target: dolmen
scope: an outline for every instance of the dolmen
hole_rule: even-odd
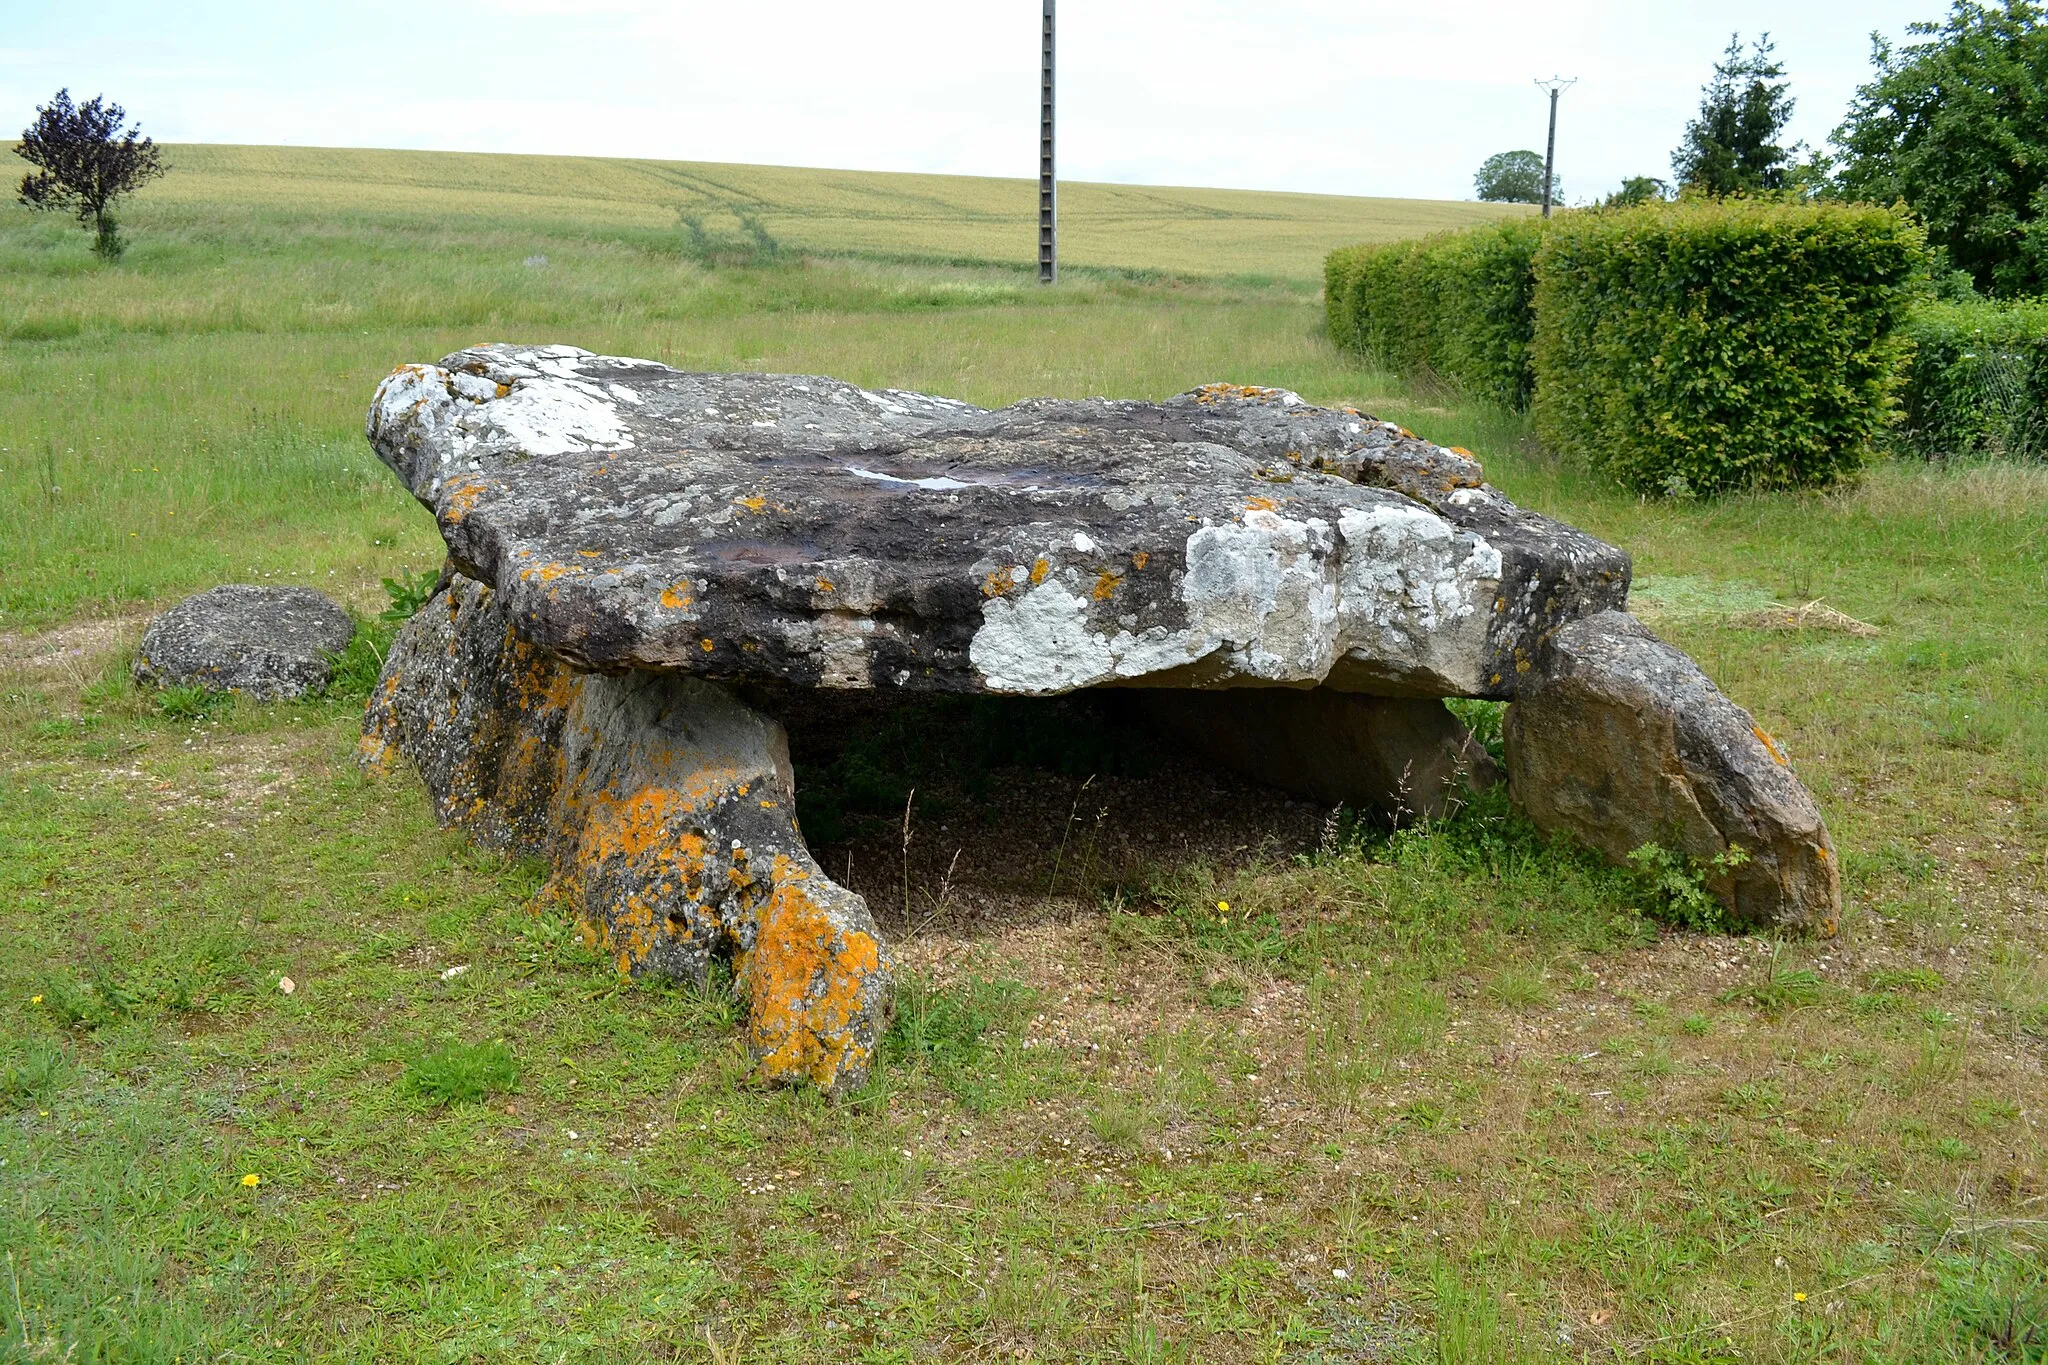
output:
[[[445,823],[552,864],[552,888],[625,972],[705,982],[715,960],[731,963],[760,1077],[846,1092],[864,1082],[887,1008],[891,957],[862,898],[827,878],[797,830],[787,734],[774,710],[823,689],[1037,696],[1118,687],[1223,763],[1281,789],[1402,819],[1432,815],[1497,774],[1443,698],[1505,700],[1509,793],[1534,822],[1618,860],[1653,842],[1691,859],[1734,921],[1829,933],[1840,908],[1838,865],[1820,812],[1776,743],[1689,660],[1626,614],[1631,562],[1622,550],[1516,505],[1486,483],[1476,459],[1350,409],[1322,409],[1285,390],[1214,384],[1162,402],[1033,399],[994,412],[943,398],[802,376],[691,373],[565,346],[489,345],[397,369],[379,387],[367,423],[374,449],[435,516],[449,552],[445,584],[394,643],[363,725],[366,766],[411,762]]]

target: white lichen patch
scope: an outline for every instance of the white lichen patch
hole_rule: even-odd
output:
[[[1331,527],[1323,520],[1295,521],[1266,510],[1247,513],[1242,523],[1200,528],[1186,542],[1187,571],[1180,588],[1193,635],[1229,649],[1237,656],[1237,671],[1272,681],[1314,680],[1325,675],[1336,654],[1337,596]]]
[[[430,494],[450,469],[474,468],[481,458],[510,456],[545,457],[591,450],[631,449],[635,441],[613,395],[621,386],[582,379],[577,366],[590,356],[574,348],[554,347],[521,353],[485,376],[424,365],[399,366],[381,385],[371,407],[367,434],[377,444],[435,456],[433,462],[418,461],[405,472],[416,494]]]
[[[1338,525],[1345,547],[1340,614],[1345,653],[1477,687],[1486,641],[1486,606],[1499,586],[1502,564],[1499,551],[1479,536],[1460,531],[1420,507],[1386,505],[1343,512]]]
[[[994,595],[982,604],[983,622],[970,644],[970,661],[991,691],[1046,694],[1173,670],[1215,655],[1225,675],[1277,684],[1319,683],[1348,655],[1385,675],[1430,679],[1447,690],[1475,687],[1486,653],[1486,605],[1500,585],[1501,557],[1492,545],[1413,504],[1384,503],[1344,511],[1336,528],[1319,518],[1296,520],[1263,509],[1247,513],[1240,522],[1198,527],[1188,536],[1178,594],[1186,625],[1134,630],[1135,617],[1097,605],[1076,567],[1057,572],[1022,593]]]

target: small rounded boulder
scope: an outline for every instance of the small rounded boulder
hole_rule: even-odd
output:
[[[231,691],[261,700],[290,700],[316,695],[328,687],[332,674],[331,656],[347,647],[356,630],[348,612],[326,596],[310,588],[230,584],[190,597],[154,619],[145,632],[132,669],[137,682],[167,687],[196,685],[211,691]]]

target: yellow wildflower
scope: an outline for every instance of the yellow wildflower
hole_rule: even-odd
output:
[[[31,1004],[35,1004],[40,1005],[43,1001],[44,997],[41,993],[31,996]]]
[[[1802,1303],[1807,1301],[1808,1295],[1804,1292],[1795,1292],[1794,1297],[1795,1302]]]
[[[1226,901],[1218,901],[1217,906],[1219,911],[1227,914],[1230,910],[1230,904]]]
[[[259,1186],[262,1182],[262,1178],[259,1174],[251,1172],[241,1177],[240,1183],[245,1187],[253,1188]]]

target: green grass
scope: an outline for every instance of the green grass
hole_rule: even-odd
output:
[[[2047,476],[2039,468],[1882,466],[1840,493],[1646,505],[1546,459],[1517,418],[1363,371],[1320,339],[1314,281],[1290,263],[1311,210],[1353,240],[1362,208],[1145,191],[1188,223],[1180,237],[1137,214],[1091,249],[1085,194],[1065,197],[1076,270],[1049,292],[1009,264],[1002,184],[726,168],[782,250],[692,254],[665,193],[711,170],[533,159],[195,148],[131,214],[128,261],[100,266],[75,228],[0,214],[0,992],[0,1360],[1365,1361],[2019,1361],[2048,1357],[2041,1079],[2048,1056]],[[1506,491],[1635,551],[1643,610],[1790,748],[1841,843],[1850,905],[1839,941],[1783,944],[1678,930],[1656,885],[1539,841],[1498,798],[1390,839],[1345,821],[1300,860],[1208,849],[1139,870],[1097,867],[1088,774],[1114,747],[1069,729],[1037,741],[962,711],[958,791],[1050,783],[1081,824],[1049,898],[906,884],[924,928],[897,938],[902,989],[876,1081],[846,1104],[750,1088],[731,992],[623,983],[538,896],[542,872],[438,832],[415,781],[358,776],[350,753],[372,648],[324,701],[272,706],[134,691],[122,655],[145,608],[224,579],[319,582],[372,620],[440,562],[433,529],[360,440],[367,395],[388,366],[494,338],[567,341],[694,366],[808,370],[998,402],[1032,393],[1158,396],[1226,376],[1355,403],[1482,454]],[[934,776],[878,742],[819,776],[850,822]],[[1821,599],[1879,634],[1758,629],[1758,608]]]

